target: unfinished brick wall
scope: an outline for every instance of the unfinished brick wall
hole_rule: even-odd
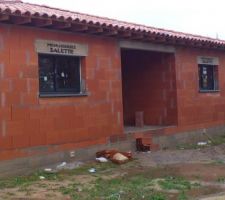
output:
[[[23,156],[16,149],[55,144],[65,144],[85,142],[85,146],[96,143],[93,141],[106,141],[108,137],[117,134],[122,134],[123,125],[121,87],[120,51],[115,40],[91,36],[84,36],[60,32],[42,30],[40,29],[26,28],[7,25],[1,25],[0,28],[0,160]],[[87,89],[90,94],[86,97],[39,98],[38,54],[36,53],[34,44],[36,39],[64,41],[86,44],[89,46],[89,54],[84,60],[82,68],[85,68]]]
[[[144,111],[144,121],[146,125],[177,125],[177,114],[176,91],[176,86],[175,63],[173,54],[169,54],[145,51],[127,50],[123,50],[122,53],[123,94],[124,110],[124,120],[126,125],[134,125],[135,115],[136,111]]]
[[[179,47],[176,51],[176,63],[177,79],[177,83],[178,103],[179,127],[183,127],[187,126],[196,128],[202,128],[211,126],[219,124],[224,124],[225,120],[225,59],[225,55],[223,51],[215,50],[208,50],[191,48]],[[219,74],[219,92],[211,93],[199,93],[198,71],[197,56],[207,56],[218,57],[220,63],[218,68]]]

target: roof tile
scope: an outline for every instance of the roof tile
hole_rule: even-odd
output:
[[[113,27],[119,29],[125,29],[154,34],[165,36],[173,38],[178,38],[186,40],[191,40],[203,42],[210,42],[216,44],[222,44],[225,48],[225,41],[197,35],[190,34],[168,30],[157,28],[147,26],[138,24],[121,21],[104,17],[95,16],[87,14],[83,14],[78,12],[74,12],[42,5],[38,5],[29,3],[24,3],[19,0],[0,0],[0,13],[5,14],[3,13],[12,14],[16,14],[20,13],[22,15],[38,16],[42,17],[62,19],[68,20],[66,19],[78,20],[85,23],[92,23],[97,25],[104,26]]]

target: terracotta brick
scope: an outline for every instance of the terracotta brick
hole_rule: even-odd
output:
[[[40,118],[40,133],[46,133],[48,134],[50,132],[54,132],[55,128],[55,123],[54,118],[48,118],[47,116],[45,117]]]
[[[26,122],[21,120],[19,121],[6,121],[6,130],[8,135],[12,136],[16,135],[20,135],[24,134],[24,127]]]
[[[16,64],[21,64],[25,62],[26,60],[26,56],[25,51],[22,51],[18,49],[16,49],[12,47],[11,49],[10,47],[10,63],[11,65]]]
[[[24,132],[29,134],[30,135],[34,134],[38,135],[39,132],[40,134],[40,119],[28,119],[24,126]]]
[[[58,132],[54,131],[48,131],[46,134],[46,140],[47,144],[61,144],[62,142],[60,141],[62,141],[60,137]]]
[[[13,91],[22,92],[27,92],[27,83],[26,79],[11,79],[12,83],[12,87]]]
[[[12,92],[8,92],[4,93],[5,98],[5,102],[7,106],[18,105],[22,104],[21,103],[21,93],[17,92],[18,91],[14,91]]]
[[[16,79],[20,78],[21,74],[22,73],[20,64],[16,63],[14,64],[9,64],[5,65],[4,70],[4,78],[16,78]]]
[[[30,111],[28,107],[20,106],[13,106],[12,109],[12,120],[25,120],[29,119],[29,111]]]
[[[51,118],[55,118],[60,117],[60,106],[53,106],[49,105],[51,106],[46,106],[46,113],[47,117]]]
[[[10,79],[4,79],[0,80],[0,91],[3,92],[8,92],[12,91],[12,85],[11,87],[12,83],[11,85],[12,80]]]
[[[12,145],[14,149],[21,148],[26,148],[30,146],[29,139],[28,135],[26,134],[22,134],[20,135],[13,135],[12,138]]]
[[[11,107],[4,107],[0,108],[0,121],[3,120],[11,120],[12,118],[12,116]]]
[[[12,137],[10,136],[0,136],[0,150],[2,150],[11,149],[12,147]]]
[[[46,133],[35,132],[31,132],[30,136],[29,137],[29,142],[30,146],[42,146],[47,145],[47,142]]]
[[[21,70],[23,74],[23,78],[34,78],[38,79],[39,78],[38,75],[38,66],[37,64],[35,65],[23,66]]]
[[[45,107],[41,106],[33,106],[35,107],[30,107],[29,110],[29,115],[31,119],[41,119],[45,117],[46,117],[47,113]]]
[[[55,126],[54,124],[55,130],[61,131],[65,130],[65,131],[70,129],[71,128],[72,120],[70,119],[60,118],[56,118],[55,121]]]
[[[37,93],[39,90],[39,80],[36,78],[37,79],[33,78],[28,78],[26,79],[27,83],[27,89],[28,93],[32,92]]]
[[[21,104],[26,105],[38,105],[39,102],[39,98],[37,93],[21,93]]]

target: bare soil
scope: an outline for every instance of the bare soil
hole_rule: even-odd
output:
[[[221,144],[223,145],[207,147],[202,149],[176,150],[168,150],[149,153],[134,153],[135,160],[130,163],[112,168],[109,167],[103,170],[99,170],[96,174],[90,174],[87,170],[82,172],[81,174],[77,173],[72,173],[69,175],[65,172],[65,177],[61,180],[40,180],[26,186],[23,185],[11,188],[4,188],[0,190],[0,200],[71,200],[76,199],[68,194],[63,194],[60,190],[61,187],[67,187],[71,184],[78,183],[78,192],[82,193],[82,186],[86,185],[92,187],[96,180],[100,178],[106,180],[121,177],[129,178],[138,174],[144,174],[152,180],[168,177],[182,177],[192,182],[197,182],[201,185],[200,187],[192,188],[186,192],[188,199],[195,200],[225,200],[225,144]],[[157,189],[166,194],[168,200],[179,200],[178,191],[169,191]],[[98,164],[91,163],[90,166],[94,166]],[[79,184],[81,187],[79,190]]]

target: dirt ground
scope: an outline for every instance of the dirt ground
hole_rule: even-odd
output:
[[[0,181],[0,200],[68,200],[80,199],[89,200],[98,200],[102,199],[119,200],[133,199],[166,200],[225,200],[225,143],[217,146],[211,146],[199,149],[173,150],[169,150],[147,153],[134,153],[134,161],[123,165],[117,165],[110,163],[98,163],[92,162],[85,164],[81,167],[70,171],[64,171],[54,174],[41,173],[32,175],[28,177],[17,177],[12,179]],[[87,170],[93,167],[96,169],[96,173],[89,173]]]

